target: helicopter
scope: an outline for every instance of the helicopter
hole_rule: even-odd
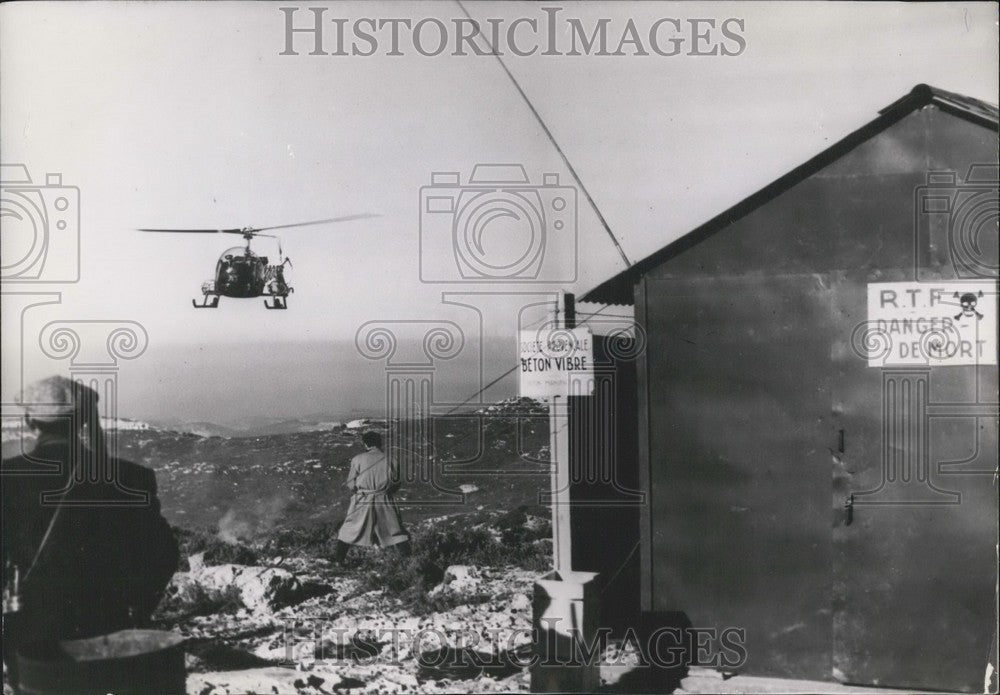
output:
[[[321,220],[257,228],[251,227],[224,229],[184,229],[140,228],[138,232],[206,234],[239,234],[245,239],[245,246],[229,248],[221,254],[216,264],[213,279],[203,282],[201,290],[203,295],[201,303],[192,298],[192,305],[198,309],[217,309],[221,297],[240,298],[264,297],[265,308],[271,310],[287,310],[287,298],[294,290],[287,282],[284,272],[285,266],[292,267],[291,260],[283,255],[280,237],[265,232],[281,229],[364,219],[378,216],[365,213]],[[258,237],[274,238],[278,243],[278,263],[269,263],[270,259],[251,250],[251,242]]]

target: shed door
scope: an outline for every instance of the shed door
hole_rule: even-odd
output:
[[[833,582],[834,678],[848,683],[945,690],[980,691],[995,621],[994,595],[996,578],[997,490],[994,481],[997,446],[997,367],[871,367],[850,345],[851,331],[866,315],[866,283],[840,280],[836,297],[841,338],[834,343],[833,420]]]
[[[638,308],[647,331],[646,370],[651,510],[645,532],[644,603],[648,610],[683,613],[695,628],[722,632],[735,627],[745,633],[746,662],[738,666],[741,673],[827,680],[831,674],[829,402],[831,321],[829,287],[813,275],[678,278],[653,274],[646,279],[650,300]],[[712,665],[708,658],[697,665]]]

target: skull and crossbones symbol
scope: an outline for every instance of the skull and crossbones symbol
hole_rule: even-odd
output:
[[[983,314],[976,309],[978,298],[983,296],[983,292],[979,291],[978,296],[972,292],[968,292],[960,295],[958,292],[954,292],[954,297],[959,299],[962,311],[953,317],[957,320],[964,316],[969,317],[975,315],[979,319],[983,319]]]

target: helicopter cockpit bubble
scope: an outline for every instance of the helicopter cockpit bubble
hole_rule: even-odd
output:
[[[230,266],[236,263],[242,262],[244,258],[245,250],[243,247],[234,247],[229,249],[228,249],[220,255],[218,263],[219,269]]]
[[[243,256],[244,249],[239,247],[235,247],[225,251],[219,258],[216,270],[216,278],[224,283],[235,281],[236,279],[238,267],[244,265],[245,262]]]

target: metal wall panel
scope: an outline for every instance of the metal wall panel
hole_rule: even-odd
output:
[[[936,367],[922,374],[871,368],[850,349],[852,329],[865,320],[867,283],[962,277],[953,264],[952,232],[946,219],[923,224],[916,198],[930,171],[954,170],[958,187],[972,163],[997,163],[997,133],[925,106],[795,186],[645,274],[637,287],[636,309],[649,334],[648,357],[640,366],[641,450],[645,446],[651,507],[643,527],[643,606],[649,610],[686,612],[694,627],[744,627],[748,657],[744,672],[909,687],[968,689],[982,676],[994,611],[997,490],[986,470],[996,463],[996,368]],[[873,486],[888,446],[902,459],[940,468],[943,489],[962,493],[962,504],[937,507],[855,506],[855,523],[846,527],[845,497]],[[985,404],[985,415],[942,415],[940,403]],[[898,422],[909,434],[886,445],[885,423]],[[901,389],[907,398],[886,411],[885,393]],[[996,256],[996,233],[980,251]]]

